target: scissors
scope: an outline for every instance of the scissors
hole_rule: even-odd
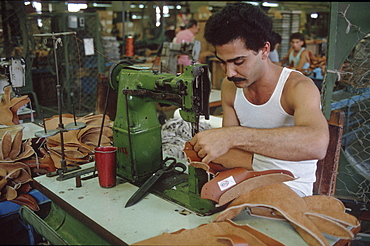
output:
[[[176,159],[172,157],[167,157],[163,160],[162,164],[162,168],[157,171],[146,181],[145,182],[131,197],[128,201],[125,206],[125,208],[131,206],[135,204],[145,197],[147,195],[148,191],[156,182],[163,174],[173,172],[183,173],[186,169],[186,165],[182,163],[178,163]],[[171,162],[167,167],[166,162],[169,162],[170,160]],[[182,170],[177,170],[180,169]]]

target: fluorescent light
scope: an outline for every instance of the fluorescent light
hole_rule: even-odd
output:
[[[262,6],[267,7],[277,7],[280,5],[278,3],[274,3],[264,2],[263,1]]]
[[[82,4],[68,3],[68,11],[71,12],[77,12],[81,10],[81,9],[85,9],[87,8],[87,4]]]
[[[251,5],[258,6],[259,4],[259,2],[254,2],[246,1],[246,3],[253,4]]]
[[[93,7],[112,7],[112,4],[97,3],[93,3]]]
[[[144,4],[139,4],[139,6],[138,7],[142,9],[143,7],[144,9]]]
[[[25,0],[24,5],[30,5],[30,1],[26,1]]]
[[[181,9],[181,5],[177,5],[176,8],[177,9]]]
[[[311,13],[310,17],[313,19],[319,18],[318,17],[318,13]]]

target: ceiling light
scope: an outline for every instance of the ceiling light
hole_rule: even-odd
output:
[[[310,17],[313,19],[319,18],[318,17],[318,13],[311,13]]]
[[[264,7],[278,7],[279,5],[280,4],[276,3],[263,2],[262,5]]]

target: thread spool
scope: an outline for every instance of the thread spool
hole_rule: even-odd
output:
[[[126,39],[126,56],[134,56],[134,38],[132,36],[128,36]]]

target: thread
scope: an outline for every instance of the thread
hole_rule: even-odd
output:
[[[128,36],[126,39],[126,56],[134,56],[134,38],[132,36]]]

